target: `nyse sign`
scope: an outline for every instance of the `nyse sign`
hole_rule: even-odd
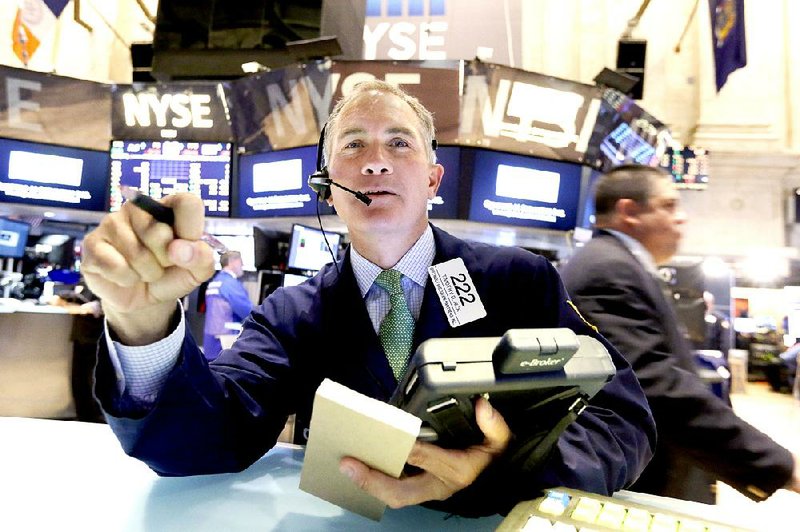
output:
[[[491,68],[476,63],[468,67],[464,82],[459,129],[459,139],[464,142],[522,153],[558,159],[582,160],[589,144],[601,102],[600,93],[595,88],[539,75],[501,67]]]
[[[220,87],[214,83],[196,84],[173,83],[162,85],[148,85],[118,86],[113,88],[112,127],[114,138],[142,139],[177,138],[182,140],[213,141],[231,140],[230,126],[225,111],[226,104]]]
[[[363,59],[370,60],[385,58],[396,60],[447,60],[446,45],[446,35],[450,25],[446,17],[444,0],[366,0],[366,16],[363,34]]]
[[[292,67],[239,80],[227,88],[234,133],[241,147],[248,152],[282,149],[317,143],[319,128],[326,122],[333,103],[350,92],[357,83],[374,79],[380,79],[403,88],[420,99],[423,103],[436,111],[437,127],[444,136],[454,138],[457,131],[458,111],[458,98],[442,99],[442,93],[458,95],[458,73],[455,69],[421,68],[415,65],[365,61],[344,61],[324,66],[316,65]]]
[[[270,113],[263,123],[271,137],[277,141],[272,144],[280,143],[280,139],[285,139],[295,136],[306,136],[309,132],[314,137],[317,133],[317,125],[326,122],[335,94],[347,95],[358,82],[376,79],[376,75],[368,72],[354,72],[344,77],[338,72],[332,72],[323,89],[319,90],[309,77],[303,75],[297,79],[288,80],[285,84],[275,82],[265,84],[264,89],[269,105]],[[413,93],[413,89],[408,85],[420,85],[421,75],[418,71],[411,73],[387,73],[382,77],[387,83],[402,86]],[[307,100],[301,96],[307,95]]]
[[[156,125],[161,128],[169,127],[176,128],[184,128],[190,126],[197,128],[210,128],[214,127],[214,121],[210,118],[211,112],[210,103],[212,98],[207,94],[187,94],[179,93],[175,94],[133,93],[126,93],[122,95],[126,127],[140,126],[149,128],[153,122],[152,117]]]
[[[396,60],[408,60],[412,59],[429,60],[443,60],[448,58],[445,49],[445,35],[448,29],[448,23],[443,21],[414,23],[406,21],[392,23],[388,22],[381,22],[372,26],[365,24],[363,37],[364,41],[364,59],[373,60],[378,58],[378,51],[381,44],[390,44],[386,54],[390,58]]]
[[[110,137],[109,117],[110,109],[110,94],[107,85],[32,71],[0,66],[0,137],[14,138],[24,140],[93,149],[107,150]],[[80,124],[81,134],[75,135],[75,124]]]

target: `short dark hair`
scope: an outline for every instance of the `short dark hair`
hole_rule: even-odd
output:
[[[612,213],[618,200],[623,199],[631,199],[641,205],[646,205],[659,179],[670,177],[663,169],[637,164],[625,164],[614,168],[600,177],[595,185],[594,195],[596,216],[602,216]]]
[[[241,259],[241,254],[237,251],[228,251],[221,255],[220,259],[220,263],[223,268],[229,264],[231,260],[236,259]]]

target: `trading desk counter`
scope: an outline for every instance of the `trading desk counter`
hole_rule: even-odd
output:
[[[51,418],[69,418],[75,415],[70,382],[73,349],[70,336],[74,317],[65,308],[46,305],[37,305],[0,298],[0,398],[0,415]]]
[[[65,421],[0,417],[0,530],[19,532],[50,530],[79,530],[83,532],[147,531],[152,532],[285,530],[289,531],[360,530],[468,531],[473,530],[495,530],[504,520],[499,515],[478,519],[462,518],[416,506],[397,510],[387,509],[381,522],[374,522],[299,490],[298,486],[304,451],[302,447],[280,444],[245,471],[238,473],[176,478],[160,478],[139,461],[126,456],[107,425]],[[759,531],[792,530],[799,496],[780,490],[767,501],[756,503],[739,496],[720,507],[624,491],[613,495],[621,504],[632,503],[644,504],[654,511],[678,512],[710,520],[732,523],[735,527]]]
[[[381,522],[373,522],[299,490],[298,486],[303,454],[302,447],[279,445],[242,473],[176,478],[160,478],[142,463],[125,455],[107,425],[76,422],[0,417],[0,531],[80,530],[88,532],[135,531],[163,532],[168,531],[248,531],[261,530],[312,531],[333,530],[494,530],[502,520],[500,516],[478,519],[462,518],[416,506],[398,510],[387,509]]]

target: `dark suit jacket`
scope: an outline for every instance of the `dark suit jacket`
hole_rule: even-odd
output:
[[[326,376],[370,397],[388,401],[397,384],[373,328],[352,271],[348,254],[338,274],[331,264],[310,281],[300,286],[277,289],[244,323],[244,330],[234,345],[208,366],[190,336],[185,340],[180,357],[153,406],[143,408],[117,393],[113,370],[101,340],[97,392],[112,427],[126,452],[143,460],[160,475],[182,475],[237,471],[246,468],[273,446],[289,414],[297,413],[297,437],[308,427],[314,393]],[[642,391],[626,361],[601,339],[611,351],[617,374],[595,397],[590,405],[562,435],[553,454],[536,474],[523,475],[514,466],[498,461],[469,488],[452,497],[447,508],[465,515],[509,510],[515,502],[535,496],[543,487],[563,485],[607,494],[626,486],[636,479],[651,456],[655,441],[655,426]],[[564,327],[599,338],[570,305],[556,270],[543,258],[517,248],[506,248],[463,242],[435,228],[436,264],[461,256],[489,315],[453,330],[449,326],[432,283],[428,282],[415,332],[414,348],[428,338],[500,336],[509,328]]]
[[[692,489],[686,477],[692,464],[705,470],[754,499],[761,499],[786,484],[792,475],[793,461],[791,453],[736,416],[728,405],[712,393],[697,375],[690,346],[680,333],[678,320],[659,283],[641,264],[617,237],[601,229],[567,264],[561,271],[565,286],[582,313],[630,362],[644,389],[657,423],[659,439],[656,456],[632,489],[679,498],[691,498]]]

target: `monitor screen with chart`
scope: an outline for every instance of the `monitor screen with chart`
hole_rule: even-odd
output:
[[[229,217],[230,206],[231,143],[215,142],[152,141],[114,140],[111,145],[110,200],[110,211],[119,210],[123,200],[120,187],[128,186],[157,199],[178,192],[191,192],[203,198],[206,216]]]

